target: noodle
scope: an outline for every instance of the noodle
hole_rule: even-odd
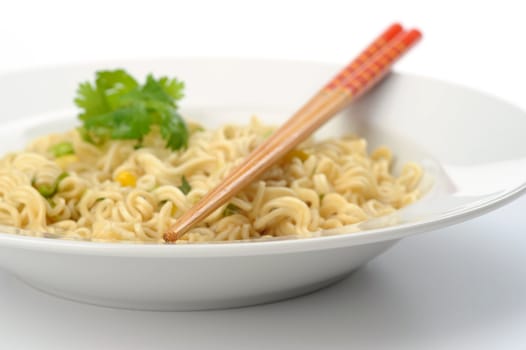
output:
[[[226,176],[256,147],[266,139],[273,130],[253,118],[248,126],[227,125],[215,130],[204,130],[196,124],[189,124],[191,132],[188,148],[171,152],[164,147],[164,142],[155,129],[145,138],[138,149],[134,141],[109,141],[102,147],[85,142],[76,130],[61,134],[47,135],[32,142],[25,151],[10,153],[0,160],[0,223],[31,230],[36,236],[46,232],[64,237],[103,241],[162,242],[162,236],[178,218]],[[423,172],[417,164],[407,163],[398,177],[391,173],[392,155],[389,149],[382,147],[368,155],[364,138],[346,137],[318,142],[311,140],[305,142],[224,206],[220,208],[182,237],[177,243],[208,241],[245,240],[266,236],[307,235],[316,231],[344,226],[391,213],[419,199],[418,184]],[[71,142],[75,154],[55,158],[48,150],[58,142]],[[56,192],[46,199],[39,187],[56,185]],[[182,187],[183,176],[190,186],[186,194]]]

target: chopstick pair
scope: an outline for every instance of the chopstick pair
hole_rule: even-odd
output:
[[[235,169],[216,187],[210,191],[193,207],[179,218],[175,224],[163,237],[166,242],[174,242],[192,227],[196,223],[205,218],[235,195],[278,161],[286,154],[303,141],[328,120],[375,84],[388,72],[390,67],[421,38],[421,33],[416,29],[405,31],[400,24],[396,23],[390,26],[350,63],[346,66],[269,138],[249,155],[243,164]]]

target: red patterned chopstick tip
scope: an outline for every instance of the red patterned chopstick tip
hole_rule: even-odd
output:
[[[398,34],[397,36],[376,55],[363,65],[359,72],[355,73],[350,79],[343,84],[343,87],[350,92],[352,96],[355,96],[366,90],[373,82],[384,74],[393,63],[397,60],[423,36],[420,31],[416,29],[409,30],[411,31]]]
[[[411,29],[404,38],[404,41],[405,43],[408,47],[413,45],[422,38],[422,34],[420,30],[416,29]]]
[[[390,25],[382,35],[383,38],[388,41],[392,39],[398,35],[399,33],[403,31],[403,27],[398,23],[392,23],[394,24]]]
[[[326,86],[327,89],[333,89],[341,85],[344,81],[364,64],[368,60],[390,41],[403,31],[402,27],[398,22],[391,25],[383,32],[363,51],[350,63],[341,70]]]

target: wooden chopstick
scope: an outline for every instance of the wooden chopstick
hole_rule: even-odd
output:
[[[172,228],[163,235],[166,242],[174,242],[195,224],[209,215],[235,195],[283,157],[287,153],[303,141],[322,125],[357,97],[364,93],[387,73],[392,64],[411,48],[421,37],[421,33],[415,29],[405,32],[396,24],[390,27],[354,60],[341,71],[278,130],[247,157],[244,163],[235,169],[216,187],[209,192],[193,207],[181,216]]]
[[[399,23],[393,23],[370,44],[354,59],[346,66],[341,70],[327,83],[327,87],[332,87],[335,83],[340,84],[342,83],[356,72],[360,67],[377,53],[399,34],[404,30]],[[301,122],[301,120],[309,110],[314,108],[324,100],[326,96],[324,88],[317,92],[309,101],[280,127],[281,131],[290,127],[294,127],[295,122]],[[275,133],[270,137],[276,137],[280,135],[279,133]],[[270,145],[270,142],[267,142],[261,146]]]

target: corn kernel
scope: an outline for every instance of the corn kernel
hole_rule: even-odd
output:
[[[301,150],[296,149],[294,150],[293,150],[284,156],[284,161],[287,162],[291,162],[293,158],[298,158],[302,161],[304,161],[308,159],[309,158],[309,154]]]
[[[55,159],[55,162],[64,170],[66,170],[70,164],[78,162],[78,158],[76,155],[72,154],[68,155],[65,155]]]
[[[115,180],[121,184],[121,186],[126,187],[135,187],[136,183],[136,176],[132,173],[128,171],[123,171],[116,176]]]

